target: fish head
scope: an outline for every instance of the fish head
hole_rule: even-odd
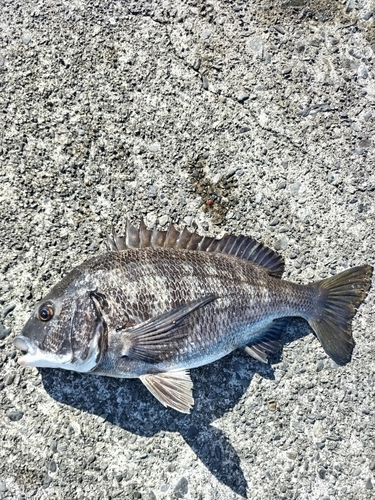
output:
[[[76,268],[54,287],[35,307],[33,312],[18,336],[14,340],[14,345],[26,354],[18,359],[19,365],[40,367],[59,368],[82,372],[88,372],[95,368],[99,361],[104,331],[104,324],[81,274]]]

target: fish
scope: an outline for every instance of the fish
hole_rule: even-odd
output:
[[[299,317],[306,320],[326,353],[340,366],[350,362],[354,346],[352,319],[370,289],[373,270],[371,265],[357,266],[325,279],[308,284],[300,284],[281,279],[285,264],[281,255],[250,237],[226,234],[221,238],[202,236],[185,228],[179,232],[171,223],[166,231],[147,228],[143,220],[137,228],[127,220],[124,236],[118,236],[114,231],[107,241],[108,251],[86,261],[74,268],[38,303],[22,330],[14,339],[15,346],[25,354],[18,359],[19,365],[64,369],[82,373],[120,378],[138,378],[163,405],[184,413],[190,413],[194,403],[190,370],[213,362],[240,348],[257,360],[266,363],[281,347],[281,337],[291,317]]]

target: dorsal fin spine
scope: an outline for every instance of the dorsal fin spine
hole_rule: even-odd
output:
[[[201,251],[228,254],[233,257],[248,261],[258,265],[264,267],[270,275],[277,277],[281,277],[284,267],[283,259],[274,251],[254,240],[243,235],[237,236],[226,234],[220,239],[216,239],[208,236],[200,236],[195,233],[192,233],[186,228],[179,232],[171,223],[166,231],[161,231],[148,229],[142,219],[138,230],[127,219],[126,224],[126,229],[124,237],[120,237],[113,231],[112,237],[108,239],[108,247],[113,251],[151,247],[158,248],[162,247],[167,248],[173,248],[181,250]]]
[[[227,253],[232,254],[232,251],[234,247],[236,244],[236,240],[234,237],[233,242],[230,247],[231,248],[227,249],[226,248],[227,244],[225,247]],[[234,254],[233,254],[234,256],[236,255]]]

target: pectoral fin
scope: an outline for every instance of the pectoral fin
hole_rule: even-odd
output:
[[[191,313],[215,300],[216,295],[209,295],[187,304],[182,305],[174,309],[118,333],[122,345],[121,354],[131,358],[150,363],[157,363],[172,357],[183,344],[188,334],[188,330],[182,327],[184,321]]]
[[[182,413],[189,413],[194,404],[194,400],[192,394],[192,390],[193,384],[191,380],[189,372],[186,370],[181,371],[176,371],[154,374],[147,374],[140,376],[140,379],[150,392],[166,407],[170,407]]]

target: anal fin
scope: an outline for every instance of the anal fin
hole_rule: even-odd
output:
[[[140,376],[140,379],[150,392],[166,407],[170,407],[182,413],[189,413],[194,404],[194,400],[192,394],[192,390],[193,384],[188,370],[180,370],[154,374],[145,374]]]
[[[264,363],[268,363],[269,356],[277,352],[281,349],[281,345],[280,338],[282,334],[285,330],[289,322],[290,318],[286,317],[287,318],[278,319],[273,322],[271,326],[264,331],[262,336],[260,340],[256,342],[245,347],[245,351],[251,356],[255,359]]]

